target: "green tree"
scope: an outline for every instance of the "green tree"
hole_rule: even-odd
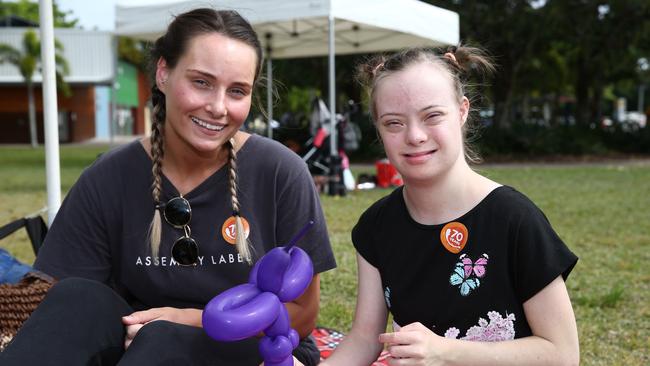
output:
[[[556,36],[564,41],[561,47],[561,52],[566,55],[572,74],[576,100],[576,120],[578,124],[585,125],[596,121],[600,118],[603,92],[608,85],[624,80],[633,80],[637,78],[635,71],[638,58],[648,51],[646,34],[650,17],[650,3],[646,0],[610,0],[606,2],[595,0],[549,0],[547,4],[552,18],[557,19]]]
[[[476,44],[487,49],[494,58],[497,64],[497,70],[491,88],[492,101],[495,107],[494,124],[499,127],[508,127],[513,120],[512,107],[515,97],[515,92],[526,69],[526,64],[539,49],[543,34],[543,30],[547,26],[541,10],[529,0],[433,0],[425,2],[459,13],[461,42],[472,45]]]
[[[34,90],[33,77],[35,72],[41,68],[40,62],[41,58],[41,54],[40,41],[35,31],[29,30],[24,33],[22,44],[22,50],[17,49],[10,45],[4,44],[0,44],[0,64],[6,62],[12,64],[18,68],[26,83],[28,95],[28,111],[29,119],[30,139],[32,147],[38,146],[36,120],[36,109],[34,97]],[[69,73],[68,63],[62,55],[63,47],[58,41],[55,41],[55,52],[56,74],[57,85],[62,92],[66,95],[70,94],[69,86],[64,82],[63,77]]]
[[[39,12],[39,2],[37,1],[24,0],[14,1],[4,1],[0,0],[0,18],[5,18],[9,16],[17,16],[33,22],[37,24],[40,23]],[[55,27],[68,28],[77,26],[78,19],[72,17],[72,11],[64,12],[59,9],[56,1],[53,1],[52,7],[53,9],[53,22]]]
[[[137,40],[129,37],[118,37],[117,50],[119,58],[132,64],[142,71],[146,71],[147,61],[146,54],[146,50],[149,46],[149,42]]]

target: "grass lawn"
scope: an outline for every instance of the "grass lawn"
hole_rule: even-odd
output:
[[[650,365],[650,269],[650,164],[612,164],[578,166],[497,166],[481,168],[482,173],[499,182],[513,186],[529,196],[544,211],[559,234],[580,259],[567,283],[578,322],[582,365]],[[350,241],[350,231],[362,211],[373,202],[390,191],[384,189],[351,193],[345,198],[323,196],[322,200],[339,268],[322,276],[322,302],[319,324],[345,331],[349,329],[354,309],[356,290],[356,271],[355,254]],[[38,210],[46,204],[44,159],[43,150],[17,147],[0,147],[0,225]],[[67,191],[85,166],[107,148],[63,146],[61,150],[63,192]],[[0,244],[25,261],[31,263],[33,258],[26,234],[22,231],[4,239]]]

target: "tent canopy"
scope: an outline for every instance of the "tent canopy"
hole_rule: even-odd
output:
[[[391,50],[412,46],[435,46],[457,44],[459,40],[459,17],[456,13],[415,0],[212,0],[208,1],[185,1],[145,6],[132,6],[118,5],[116,9],[116,34],[147,40],[154,40],[163,33],[174,15],[202,6],[235,10],[249,20],[258,34],[265,47],[271,49],[271,57],[275,59],[328,55],[328,20],[331,15],[335,21],[335,44],[336,54],[368,53]]]

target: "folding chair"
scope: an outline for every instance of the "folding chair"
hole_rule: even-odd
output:
[[[31,216],[18,219],[5,225],[0,228],[0,240],[1,240],[11,234],[24,227],[26,230],[32,246],[34,253],[37,254],[43,242],[48,229],[46,223],[40,215]]]
[[[7,252],[0,247],[0,353],[4,349],[24,322],[38,305],[54,282],[54,280],[45,274],[33,270],[31,266],[21,263]],[[39,213],[18,219],[5,225],[0,228],[0,240],[24,227],[28,233],[34,253],[37,254],[43,242],[48,228]]]

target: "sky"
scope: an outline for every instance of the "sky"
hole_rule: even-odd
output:
[[[85,29],[91,30],[98,29],[96,30],[110,31],[114,30],[115,16],[115,4],[133,6],[155,4],[178,1],[179,0],[55,0],[61,11],[72,11],[72,16],[69,18],[76,18],[79,20],[78,24]]]

